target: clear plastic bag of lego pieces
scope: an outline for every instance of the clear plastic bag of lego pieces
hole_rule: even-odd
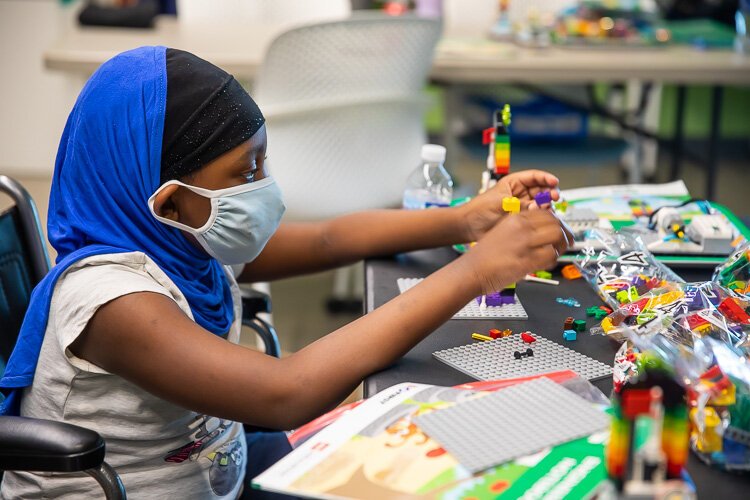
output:
[[[672,310],[673,324],[670,330],[681,337],[687,339],[704,338],[711,338],[734,347],[745,353],[750,352],[750,298],[737,296],[732,292],[715,282],[684,284],[684,295],[677,307]]]
[[[682,310],[685,300],[685,284],[666,282],[662,286],[653,289],[629,302],[627,300],[602,320],[601,325],[597,327],[591,328],[591,333],[605,335],[615,341],[622,342],[626,339],[625,329],[631,329],[641,335],[659,333],[665,335],[673,335],[668,327],[672,327],[674,311]]]
[[[690,445],[697,456],[707,463],[731,471],[750,471],[750,365],[746,356],[730,346],[714,339],[699,340],[706,352],[704,357],[710,357],[713,363],[696,377],[691,379],[692,385],[688,391],[690,410],[691,438]]]
[[[663,287],[670,283],[680,283],[685,282],[666,266],[655,259],[653,255],[648,251],[640,238],[631,234],[623,233],[610,233],[594,230],[587,233],[586,244],[576,262],[582,274],[607,304],[615,310],[623,304],[631,303],[652,290]]]
[[[637,350],[654,356],[673,368],[676,380],[686,388],[690,428],[690,447],[703,461],[716,467],[733,471],[750,471],[750,363],[745,353],[729,344],[713,337],[697,337],[690,348],[676,343],[668,337],[661,335],[644,336],[626,328],[628,337]]]
[[[624,304],[603,319],[600,327],[591,329],[592,334],[602,334],[620,342],[625,340],[625,331],[630,330],[639,335],[652,335],[657,333],[669,338],[675,343],[691,347],[695,338],[710,337],[744,350],[750,351],[750,316],[747,311],[750,310],[750,300],[735,296],[730,292],[714,282],[700,282],[696,283],[668,283],[662,287],[654,289],[632,302]]]
[[[745,242],[733,252],[727,260],[716,268],[712,279],[720,285],[741,296],[750,296],[750,242]]]

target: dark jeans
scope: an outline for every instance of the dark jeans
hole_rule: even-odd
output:
[[[241,499],[266,500],[285,500],[296,499],[297,497],[262,491],[251,488],[251,480],[257,476],[290,452],[292,448],[283,432],[255,432],[246,434],[247,446],[247,463],[244,489]]]

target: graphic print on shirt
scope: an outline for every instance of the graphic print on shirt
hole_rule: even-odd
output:
[[[197,418],[202,421],[192,437],[193,440],[177,449],[169,451],[164,459],[166,462],[175,463],[181,463],[186,460],[195,461],[199,458],[202,450],[213,442],[218,438],[231,426],[233,422],[228,420],[221,420],[203,415]],[[209,424],[213,421],[219,421],[219,425],[209,431]]]
[[[237,484],[239,480],[240,474],[244,467],[243,460],[242,444],[239,439],[235,439],[217,450],[206,455],[206,456],[212,463],[209,473],[209,477],[211,488],[217,496],[224,496],[229,494]]]

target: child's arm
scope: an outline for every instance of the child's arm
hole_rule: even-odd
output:
[[[564,232],[555,217],[546,211],[529,211],[507,219],[493,228],[473,250],[428,277],[422,283],[369,314],[283,359],[276,359],[253,350],[229,343],[206,331],[188,318],[170,298],[147,292],[123,296],[101,307],[71,349],[75,355],[128,380],[159,397],[189,409],[214,416],[270,427],[292,429],[337,405],[365,376],[387,366],[403,355],[475,296],[493,291],[519,279],[527,272],[551,266],[572,237]]]
[[[468,242],[478,240],[505,215],[501,208],[503,196],[518,196],[524,209],[530,206],[536,193],[546,189],[554,189],[559,181],[550,174],[536,170],[527,170],[506,176],[492,189],[460,207],[426,210],[379,210],[356,213],[321,222],[282,224],[259,257],[245,267],[238,280],[242,282],[268,281],[327,269],[356,262],[370,256],[383,255]],[[553,200],[560,196],[553,190]]]

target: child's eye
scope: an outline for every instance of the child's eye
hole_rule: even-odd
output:
[[[256,170],[254,170],[245,174],[245,176],[248,182],[250,183],[255,181],[255,176],[257,172],[257,168]]]

